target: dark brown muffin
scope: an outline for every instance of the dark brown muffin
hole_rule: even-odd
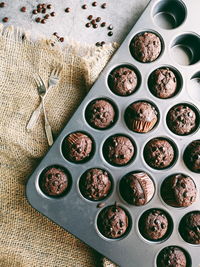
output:
[[[140,101],[141,102],[136,102],[131,104],[126,110],[125,115],[125,119],[126,123],[130,130],[141,133],[146,133],[150,131],[155,125],[158,120],[158,115],[157,117],[158,112],[157,112],[155,107],[149,103],[148,102]]]
[[[84,197],[85,197],[91,200],[101,200],[105,198],[110,192],[111,188],[111,181],[108,173],[105,171],[101,169],[94,168],[89,170],[81,177],[80,184],[80,190]]]
[[[43,171],[43,172],[40,178],[40,186],[43,192],[48,195],[51,196],[60,196],[64,194],[68,188],[69,184],[69,178],[67,172],[63,171],[65,170],[60,167],[54,166],[52,166]]]
[[[76,132],[69,135],[65,138],[63,148],[63,152],[66,158],[71,161],[76,162],[80,162],[84,161],[90,157],[92,153],[93,145],[91,138],[85,134],[84,134],[80,132]]]
[[[177,174],[169,177],[165,179],[162,185],[161,190],[161,194],[164,201],[169,205],[176,207],[187,207],[191,205],[191,204],[195,202],[196,198],[197,191],[196,186],[194,182],[190,177],[183,174]]]
[[[186,267],[188,263],[187,258],[184,251],[181,248],[173,246],[168,246],[170,247],[164,247],[166,248],[162,249],[157,258],[157,266],[160,267]]]
[[[163,211],[159,209],[153,209],[149,210],[142,215],[139,221],[139,228],[141,233],[146,239],[154,241],[157,241],[165,238],[167,234],[169,225],[168,219],[164,211]]]
[[[150,177],[144,172],[136,172],[134,173],[130,173],[121,180],[120,185],[120,192],[123,198],[130,204],[138,206],[144,205],[148,203],[152,198],[154,194],[155,190],[154,184]]]
[[[98,217],[98,222],[97,222],[100,232],[106,237],[114,239],[118,238],[124,235],[129,225],[129,221],[128,217],[126,213],[122,208],[115,205],[107,207],[101,211]]]
[[[114,108],[111,103],[106,100],[102,99],[97,99],[99,100],[92,101],[89,105],[86,110],[86,118],[88,122],[91,126],[96,128],[99,129],[105,129],[109,127],[113,124],[115,117],[115,112]]]
[[[138,83],[138,79],[136,73],[131,69],[127,67],[120,67],[116,69],[109,75],[109,77],[108,81],[110,89],[116,94],[122,96],[126,96],[132,94],[136,89]]]
[[[179,226],[179,231],[183,239],[187,242],[193,244],[200,244],[200,211],[194,211],[185,215],[182,219]]]
[[[160,138],[156,138],[151,140],[146,144],[146,145],[144,149],[144,156],[145,160],[150,167],[158,169],[163,169],[168,167],[172,165],[174,161],[175,157],[175,152],[173,146],[167,140]]]
[[[194,172],[200,173],[200,140],[196,140],[192,142],[187,146],[187,147],[184,153],[184,159],[185,163],[190,170]]]
[[[124,165],[128,163],[132,158],[134,154],[135,149],[133,144],[129,138],[125,136],[111,136],[110,138],[106,140],[103,150],[104,156],[108,162],[114,165]]]
[[[186,135],[192,133],[196,128],[196,115],[194,111],[188,106],[184,104],[180,104],[173,107],[172,107],[168,113],[167,118],[167,123],[170,130],[174,133],[178,135]]]
[[[175,75],[172,70],[171,70],[168,68],[159,68],[161,69],[157,69],[151,74],[149,82],[149,86],[151,91],[156,97],[164,99],[172,97],[175,93],[177,88],[177,80]]]
[[[159,56],[161,52],[162,47],[160,39],[156,34],[149,32],[143,32],[145,33],[141,33],[135,36],[131,43],[130,48],[130,50],[134,58],[143,63],[155,61]]]

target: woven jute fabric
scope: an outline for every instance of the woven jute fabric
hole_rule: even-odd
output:
[[[48,150],[48,145],[44,129],[44,119],[42,115],[31,132],[26,132],[26,125],[34,109],[39,105],[40,101],[32,74],[39,73],[43,80],[47,84],[51,71],[61,63],[63,68],[58,85],[49,92],[45,100],[45,105],[55,138],[57,136],[71,116],[115,50],[115,46],[109,45],[102,48],[83,46],[81,47],[72,43],[62,50],[56,42],[52,45],[52,41],[43,40],[33,43],[22,30],[10,28],[4,29],[0,26],[0,33],[0,149],[0,267],[40,267],[46,266],[50,267],[75,266],[93,267],[98,266],[100,261],[96,252],[42,215],[30,206],[25,195],[25,186],[29,176],[39,162]]]

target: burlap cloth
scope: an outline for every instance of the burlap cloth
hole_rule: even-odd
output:
[[[0,30],[0,147],[0,267],[27,267],[31,266],[42,267],[82,266],[89,267],[99,266],[100,259],[96,252],[40,214],[30,206],[25,197],[25,185],[30,174],[49,148],[44,130],[43,116],[41,116],[36,126],[31,133],[27,133],[26,126],[32,112],[39,105],[39,99],[33,77],[33,73],[39,73],[46,83],[51,72],[59,63],[63,63],[63,71],[58,86],[50,91],[45,101],[49,120],[56,137],[68,120],[115,50],[114,45],[108,45],[103,48],[91,47],[80,47],[72,44],[61,50],[58,44],[52,46],[50,41],[43,40],[33,43],[23,31],[10,28],[4,31],[1,25]]]

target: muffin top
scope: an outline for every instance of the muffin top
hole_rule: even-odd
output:
[[[127,67],[122,67],[115,69],[109,76],[109,85],[111,90],[116,94],[122,96],[126,96],[132,94],[135,90],[137,86],[138,82],[138,79],[136,73],[131,69]]]
[[[159,169],[163,169],[168,167],[172,164],[174,160],[175,154],[174,150],[172,146],[167,140],[159,138],[155,138],[155,139],[150,140],[145,147],[144,152],[144,157],[147,164],[153,168]]]
[[[115,116],[115,111],[111,103],[103,99],[98,99],[100,100],[96,100],[89,104],[89,105],[86,110],[86,118],[89,124],[94,127],[98,129],[104,129],[109,127],[113,124]]]
[[[105,171],[101,169],[94,168],[89,170],[82,176],[82,177],[80,181],[80,189],[82,194],[87,198],[91,200],[100,200],[105,198],[109,193],[111,189],[111,181],[108,173]]]
[[[122,208],[117,206],[118,205],[112,205],[114,206],[110,206],[102,210],[98,218],[98,227],[101,233],[106,237],[111,238],[113,239],[118,238],[124,235],[128,227],[129,223],[128,217],[126,213]]]
[[[169,98],[173,96],[176,92],[177,86],[177,80],[175,75],[172,70],[171,70],[168,68],[159,68],[161,69],[157,69],[151,74],[149,84],[150,89],[153,94],[157,97],[163,99]]]
[[[136,59],[141,62],[145,63],[155,61],[159,56],[161,52],[162,47],[160,39],[156,34],[149,32],[146,32],[136,35],[131,43],[130,49],[132,54],[134,57]]]
[[[200,140],[196,140],[192,142],[187,146],[187,147],[184,153],[184,159],[185,163],[190,170],[194,172],[200,173]]]
[[[167,123],[170,130],[174,133],[178,135],[186,135],[191,133],[195,130],[196,126],[196,114],[189,106],[181,104],[173,107],[172,107],[168,113],[167,118]]]
[[[187,265],[187,261],[186,256],[183,250],[178,247],[172,246],[171,246],[164,248],[159,254],[157,260],[157,266],[160,267],[186,267]]]

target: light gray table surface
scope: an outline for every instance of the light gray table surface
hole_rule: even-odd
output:
[[[85,1],[81,0],[52,0],[48,2],[44,1],[18,0],[5,0],[6,7],[0,9],[0,22],[5,17],[9,17],[9,21],[4,25],[10,25],[19,26],[30,31],[31,37],[34,39],[38,39],[41,35],[49,37],[55,32],[58,32],[59,36],[64,36],[82,43],[88,43],[93,44],[99,41],[113,42],[114,41],[121,43],[124,38],[136,21],[149,1],[150,0],[97,0],[98,6],[93,8],[92,4],[93,0],[89,0]],[[38,16],[32,14],[33,7],[40,3],[51,3],[53,8],[51,10],[56,12],[56,16],[48,20],[46,24],[36,23],[34,19]],[[100,27],[96,29],[90,28],[86,28],[85,25],[88,21],[87,18],[90,14],[96,17],[100,16],[107,24],[107,25],[112,24],[114,27],[112,38],[107,35],[108,31],[106,27],[102,28]],[[23,13],[19,10],[22,6],[26,6],[27,12]],[[107,3],[107,9],[101,9],[101,4],[105,2]],[[64,11],[66,7],[71,7],[71,13],[65,13]],[[85,3],[89,7],[85,10],[80,7]]]

